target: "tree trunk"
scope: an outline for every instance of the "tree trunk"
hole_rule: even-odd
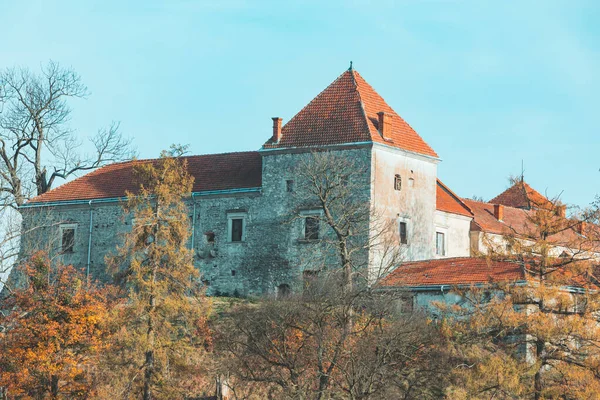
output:
[[[540,400],[542,397],[542,379],[541,374],[543,366],[542,364],[535,375],[534,380],[535,389],[534,396],[534,400]]]
[[[51,383],[51,398],[54,399],[58,399],[59,391],[59,381],[58,376],[54,375],[52,375],[50,385]]]

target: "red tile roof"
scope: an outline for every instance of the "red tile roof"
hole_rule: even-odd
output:
[[[261,186],[262,172],[262,159],[259,152],[240,152],[238,153],[230,153],[181,157],[188,162],[188,170],[195,179],[193,187],[194,192],[230,189],[254,188]],[[127,191],[135,192],[137,188],[133,174],[133,166],[140,163],[156,162],[158,160],[139,160],[113,164],[100,168],[88,174],[60,186],[30,200],[29,203],[35,203],[124,197]]]
[[[537,237],[539,234],[539,228],[535,222],[535,210],[528,210],[514,207],[504,206],[502,222],[494,217],[494,204],[467,199],[462,199],[464,203],[468,206],[473,213],[473,219],[471,223],[471,231],[482,231],[488,233],[503,235],[509,234],[518,237]],[[598,247],[592,239],[600,236],[600,228],[592,224],[587,224],[587,234],[590,238],[583,238],[577,231],[577,227],[578,221],[565,219],[567,218],[556,216],[557,219],[562,218],[563,223],[557,225],[559,232],[549,237],[548,241],[556,245],[560,245],[568,247],[580,247],[595,251],[599,251]]]
[[[409,151],[438,158],[434,150],[417,134],[415,130],[398,115],[372,87],[354,70],[347,70],[340,76],[283,126],[281,139],[276,143],[270,139],[264,144],[264,148],[309,147],[313,146],[362,142],[374,142],[381,143]],[[384,140],[378,130],[378,117],[377,113],[382,111],[391,114],[392,128],[388,140]]]
[[[532,188],[526,183],[523,181],[519,181],[496,197],[489,201],[489,203],[496,204],[501,204],[507,206],[526,209],[539,208],[543,208],[551,206],[551,202],[544,196]]]
[[[472,217],[472,213],[469,207],[455,194],[445,185],[438,179],[436,189],[436,208],[437,210],[460,215]]]
[[[395,287],[410,286],[408,287],[435,285],[466,285],[496,282],[510,282],[525,279],[524,271],[520,265],[512,262],[487,260],[483,258],[465,257],[450,258],[409,262],[402,264],[383,279],[379,286],[386,287]]]

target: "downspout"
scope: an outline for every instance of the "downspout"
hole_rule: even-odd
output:
[[[194,196],[195,196],[195,192],[191,194],[193,204],[193,208],[192,225],[192,231],[190,249],[193,250],[194,248],[195,239],[196,221],[196,204]]]
[[[89,212],[90,210],[89,219],[89,226],[88,247],[87,261],[86,270],[86,278],[89,285],[90,271],[91,256],[92,236],[93,212],[92,205],[93,200],[90,200],[88,204],[89,204]]]

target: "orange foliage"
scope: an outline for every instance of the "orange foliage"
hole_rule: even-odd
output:
[[[0,386],[5,388],[8,395],[26,399],[51,397],[87,398],[94,393],[94,373],[99,353],[105,350],[103,323],[108,313],[110,289],[87,285],[83,274],[72,266],[52,265],[44,254],[38,253],[22,267],[28,280],[28,287],[16,290],[3,307],[10,310],[6,315],[0,315],[0,324],[3,328],[0,338]]]

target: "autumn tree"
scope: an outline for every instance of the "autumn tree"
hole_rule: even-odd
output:
[[[100,354],[107,350],[106,333],[103,323],[107,318],[111,304],[110,288],[105,287],[101,289],[87,282],[82,273],[71,266],[53,265],[43,253],[36,253],[22,268],[27,280],[27,286],[15,290],[4,304],[4,312],[0,314],[0,384],[8,398],[34,399],[85,398],[95,395],[96,375]]]
[[[106,385],[103,396],[118,398],[169,399],[194,394],[203,378],[202,364],[205,347],[210,344],[210,337],[206,328],[206,320],[209,304],[203,295],[198,278],[199,274],[193,263],[193,251],[188,247],[191,229],[185,198],[191,193],[193,177],[187,173],[187,164],[163,151],[160,161],[140,162],[136,167],[136,173],[141,185],[138,193],[129,193],[125,211],[133,215],[132,231],[125,235],[124,243],[118,250],[118,254],[107,259],[108,264],[127,294],[124,302],[113,311],[112,322],[116,332],[113,338],[114,351],[108,354],[106,360]]]
[[[0,71],[0,211],[1,221],[10,221],[0,225],[0,277],[12,266],[19,240],[18,208],[31,198],[47,192],[59,181],[112,162],[132,158],[131,142],[120,134],[118,122],[99,130],[95,135],[83,134],[73,129],[69,124],[71,117],[71,104],[73,100],[86,98],[90,93],[81,78],[73,69],[63,67],[52,61],[42,67],[40,72],[36,73],[26,68],[7,68]],[[89,143],[83,144],[82,136],[90,136]]]
[[[565,218],[563,205],[556,199],[540,201],[529,210],[517,210],[524,216],[523,226],[509,228],[499,241],[495,238],[487,238],[487,253],[480,256],[516,262],[521,266],[523,277],[519,282],[503,283],[461,292],[464,302],[461,306],[452,307],[447,332],[453,337],[457,352],[465,361],[454,371],[458,381],[454,391],[456,398],[559,398],[568,399],[597,398],[600,394],[600,327],[598,320],[600,301],[596,276],[598,257],[598,226],[587,223],[595,220],[597,212],[582,212],[578,218]]]

